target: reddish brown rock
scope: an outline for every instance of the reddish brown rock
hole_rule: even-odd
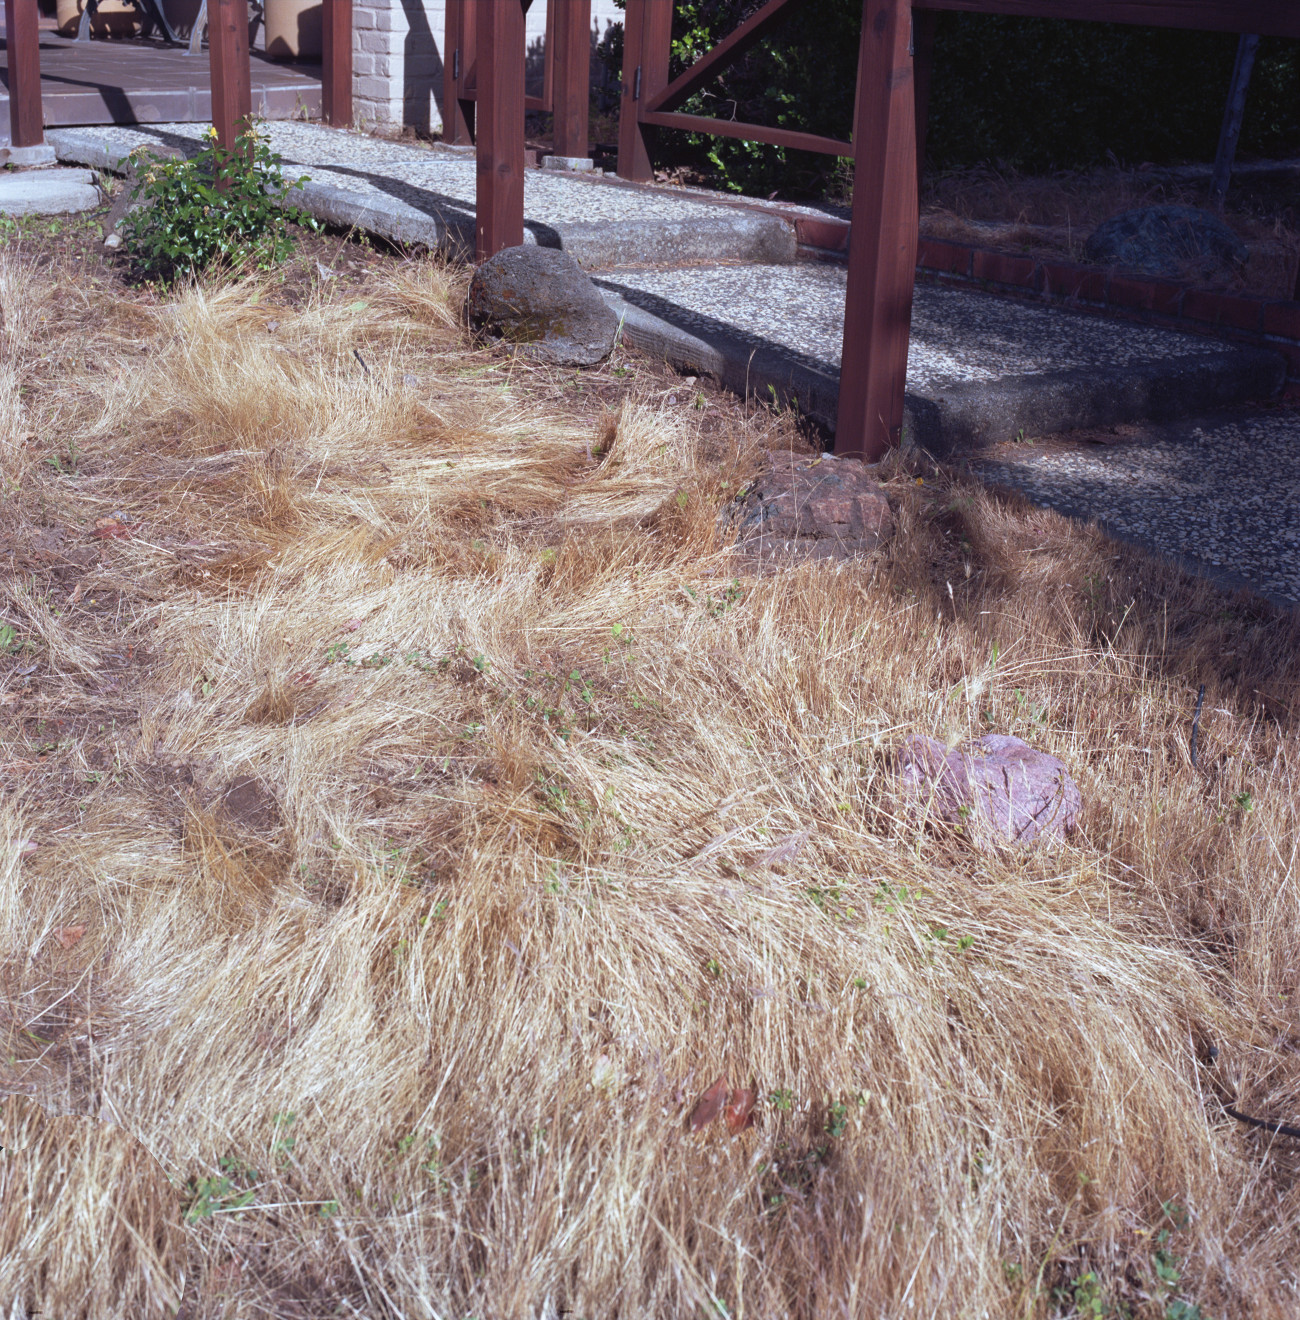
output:
[[[966,751],[951,750],[935,739],[916,735],[907,742],[901,756],[901,783],[905,795],[937,818],[960,826],[965,835],[981,846],[1010,842],[1027,843],[1042,836],[1061,838],[1075,831],[1082,799],[1078,789],[1061,760],[1033,748],[1015,736],[990,734],[982,738]]]
[[[812,458],[778,459],[739,500],[732,513],[739,532],[737,548],[745,553],[780,554],[842,559],[875,550],[892,532],[892,517],[884,492],[861,461],[827,454]]]

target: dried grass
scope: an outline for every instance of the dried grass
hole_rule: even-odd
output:
[[[866,564],[808,563],[737,577],[715,513],[787,432],[734,406],[707,435],[698,414],[636,392],[604,417],[539,400],[556,382],[467,347],[456,324],[460,277],[428,262],[399,265],[359,302],[323,293],[288,311],[257,283],[189,291],[164,304],[87,293],[1,258],[0,424],[11,573],[0,608],[19,648],[0,658],[0,948],[7,1044],[0,1089],[121,1124],[156,1156],[173,1181],[132,1184],[155,1223],[196,1207],[197,1179],[229,1179],[226,1193],[185,1226],[187,1316],[636,1317],[1048,1316],[1069,1309],[1051,1291],[1090,1271],[1137,1316],[1163,1316],[1155,1233],[1181,1261],[1175,1293],[1217,1317],[1294,1315],[1299,1207],[1293,1153],[1225,1118],[1221,1097],[1282,1118],[1300,1113],[1295,625],[1115,546],[1097,532],[900,462],[888,481],[900,530],[886,554]],[[1084,790],[1084,832],[1072,845],[1028,855],[983,855],[896,809],[890,752],[912,730],[956,740],[994,727],[1063,756]],[[42,1234],[69,1234],[87,1202],[122,1194],[122,1166],[51,1151],[62,1190],[32,1182],[23,1202]],[[42,1272],[30,1251],[9,1258],[5,1300],[73,1316],[87,1285],[74,1266]],[[753,1129],[685,1129],[694,1100],[721,1073],[762,1096]],[[1188,763],[1189,714],[1199,682],[1208,684],[1198,770]],[[49,366],[75,351],[97,368],[72,380]],[[90,540],[95,520],[117,517],[133,534]],[[126,1291],[94,1314],[144,1314]],[[141,1265],[119,1241],[114,1287]],[[54,932],[76,922],[87,932],[68,949]],[[78,453],[75,475],[41,460]],[[5,1242],[37,1240],[9,1217]]]

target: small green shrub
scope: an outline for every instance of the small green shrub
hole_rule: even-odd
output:
[[[281,160],[254,124],[238,135],[233,150],[218,145],[215,128],[209,130],[207,146],[189,159],[150,162],[142,171],[131,197],[146,204],[130,212],[122,225],[128,249],[144,278],[170,281],[216,266],[235,268],[249,263],[263,270],[290,255],[294,242],[289,226],[295,223],[317,232],[321,226],[303,210],[282,200],[282,195],[302,186],[307,176],[286,182],[281,171]]]

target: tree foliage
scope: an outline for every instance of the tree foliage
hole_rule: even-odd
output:
[[[1236,35],[944,12],[937,25],[927,147],[927,163],[944,168],[999,161],[1026,170],[1088,166],[1115,156],[1126,163],[1212,159],[1236,51]],[[682,107],[685,112],[847,138],[851,133],[861,15],[861,0],[821,0],[790,6],[789,17]],[[720,186],[753,194],[825,195],[847,171],[845,161],[751,142],[667,131],[660,133],[656,159],[661,165],[689,165],[711,174]],[[1245,157],[1300,152],[1300,42],[1266,38],[1257,58],[1240,149]],[[671,75],[689,66],[758,7],[758,0],[679,0],[675,7]],[[603,58],[621,64],[622,42],[605,42]]]

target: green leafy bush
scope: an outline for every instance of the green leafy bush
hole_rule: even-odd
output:
[[[254,125],[238,136],[233,150],[218,145],[215,129],[210,129],[207,145],[190,159],[150,161],[143,167],[131,197],[146,204],[129,212],[122,226],[127,247],[144,277],[169,281],[216,266],[231,268],[249,264],[265,269],[288,256],[293,249],[292,223],[318,231],[318,222],[282,197],[306,182],[306,176],[286,182],[281,171],[281,160]]]

